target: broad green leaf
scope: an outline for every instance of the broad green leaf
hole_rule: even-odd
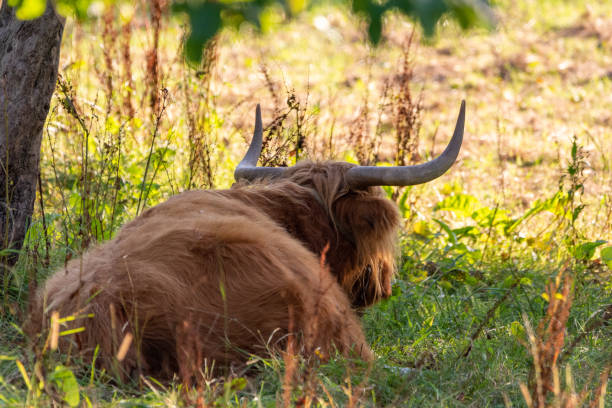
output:
[[[478,237],[482,235],[478,229],[479,228],[477,228],[473,226],[466,226],[464,227],[456,228],[452,230],[452,231],[456,238],[458,240],[463,238],[466,237],[470,239],[477,239]]]
[[[25,20],[29,20],[37,18],[41,16],[45,12],[46,6],[46,0],[14,0],[9,2],[10,6],[16,7],[16,11],[15,14],[18,19]]]
[[[612,246],[611,246],[603,248],[600,252],[602,262],[604,262],[608,267],[612,269]]]
[[[308,5],[308,0],[287,0],[288,6],[290,12],[295,15],[304,10],[305,10]]]
[[[443,210],[457,212],[462,214],[466,216],[470,216],[477,210],[481,208],[480,202],[473,196],[465,194],[459,193],[461,194],[455,194],[444,199],[436,204],[433,211],[438,211]]]
[[[105,126],[105,130],[109,133],[113,134],[117,134],[119,132],[120,128],[120,124],[114,116],[110,115],[109,115],[106,121]]]
[[[79,386],[74,373],[66,367],[62,365],[58,365],[49,377],[49,380],[54,383],[63,394],[63,399],[70,407],[77,407],[80,401]]]
[[[431,231],[427,222],[423,220],[419,220],[414,223],[413,228],[413,232],[419,235],[426,237],[431,235]]]
[[[510,325],[509,330],[511,334],[511,335],[520,340],[524,340],[525,338],[525,330],[523,326],[520,322],[516,321],[513,321]]]
[[[174,13],[187,13],[190,23],[191,31],[185,44],[185,55],[189,61],[196,63],[202,59],[202,49],[210,39],[224,27],[237,27],[244,21],[248,21],[260,29],[269,28],[269,15],[265,11],[277,6],[283,9],[290,15],[294,15],[307,8],[309,0],[274,0],[218,1],[220,2],[179,0],[173,2],[172,9]],[[492,20],[487,2],[476,0],[428,0],[383,1],[375,0],[353,0],[352,11],[366,19],[369,39],[374,44],[380,43],[384,16],[389,11],[397,10],[419,22],[427,36],[432,35],[439,20],[446,14],[457,21],[462,28],[480,25],[492,26]],[[47,0],[8,0],[8,4],[17,9],[16,14],[19,19],[31,19],[39,17],[44,13]],[[61,14],[73,14],[79,19],[86,19],[92,0],[58,0],[56,4]],[[109,0],[106,7],[112,7],[116,1]]]
[[[472,286],[476,286],[479,284],[479,280],[471,275],[467,274],[465,277],[465,281],[468,285]]]
[[[188,60],[195,63],[201,62],[202,54],[202,49],[206,44],[222,27],[222,23],[221,12],[228,6],[227,4],[204,2],[206,3],[180,2],[176,2],[171,9],[175,12],[184,12],[189,16],[191,31],[185,43],[185,53]]]
[[[238,391],[242,390],[246,387],[247,383],[246,379],[242,377],[232,379],[230,385],[232,390],[234,391]]]
[[[500,286],[503,288],[509,288],[513,286],[516,282],[516,279],[512,276],[508,276],[502,281]]]
[[[487,8],[482,4],[479,5],[478,2],[456,1],[449,1],[447,4],[452,14],[463,29],[481,25],[491,29],[493,20],[488,14]]]
[[[432,0],[428,1],[413,1],[417,16],[426,36],[433,36],[435,29],[435,25],[442,16],[448,9],[444,1],[442,0]]]
[[[591,242],[587,242],[579,245],[574,248],[573,252],[576,259],[583,260],[590,260],[593,256],[595,252],[596,248],[606,243],[608,241],[601,240]]]
[[[266,8],[260,13],[259,18],[262,32],[267,33],[271,32],[282,23],[285,17],[282,7],[276,7],[272,6]]]
[[[375,9],[376,11],[370,14],[368,28],[368,33],[370,41],[374,44],[379,44],[382,32],[382,13],[380,9]]]
[[[508,225],[505,232],[509,235],[515,229],[523,222],[533,216],[542,212],[547,211],[559,216],[566,216],[564,205],[567,200],[567,195],[562,192],[558,192],[552,197],[545,200],[536,200],[528,211],[516,220]]]
[[[88,18],[88,10],[94,0],[57,0],[58,11],[61,13],[66,15],[73,14],[76,18],[80,20],[84,20]],[[107,7],[110,7],[116,1],[110,1],[111,5],[107,3]]]
[[[493,208],[483,207],[478,209],[471,214],[471,218],[475,220],[478,224],[480,226],[484,228],[489,228],[500,224],[509,222],[509,218],[507,212],[498,208]]]

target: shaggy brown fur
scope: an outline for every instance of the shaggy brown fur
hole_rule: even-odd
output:
[[[209,361],[222,365],[246,361],[250,353],[262,355],[270,348],[282,347],[289,327],[289,308],[306,353],[318,349],[326,355],[334,348],[346,355],[352,350],[365,359],[373,358],[353,308],[362,308],[390,295],[394,263],[396,233],[399,222],[398,211],[377,186],[358,191],[348,189],[343,176],[352,165],[345,163],[305,163],[292,167],[283,179],[237,184],[228,190],[184,192],[147,211],[121,229],[115,239],[91,250],[52,276],[39,294],[28,329],[31,335],[43,331],[53,310],[63,316],[93,314],[64,324],[63,330],[83,326],[86,331],[61,338],[60,347],[67,348],[71,343],[90,359],[96,346],[100,346],[99,365],[111,369],[119,342],[129,331],[135,340],[127,356],[119,365],[124,373],[130,374],[135,368],[156,376],[167,376],[179,370],[185,327],[195,334],[195,351]],[[328,269],[319,265],[324,251]]]

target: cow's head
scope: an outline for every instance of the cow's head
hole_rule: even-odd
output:
[[[380,186],[407,186],[428,182],[444,174],[455,162],[462,143],[465,118],[465,102],[462,101],[454,133],[449,144],[441,155],[430,161],[419,165],[379,167],[373,166],[360,166],[344,162],[301,162],[291,167],[256,167],[262,149],[263,129],[260,106],[257,106],[255,130],[249,149],[235,171],[236,180],[245,179],[251,181],[265,180],[270,183],[291,182],[311,190],[319,205],[323,207],[337,239],[326,235],[313,226],[313,231],[303,232],[296,238],[304,242],[313,242],[312,235],[320,234],[320,247],[333,240],[333,248],[326,253],[326,260],[331,270],[352,301],[353,306],[359,308],[370,305],[391,295],[391,282],[395,267],[397,232],[401,218],[395,204],[387,199]]]

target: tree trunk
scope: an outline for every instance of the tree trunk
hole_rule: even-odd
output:
[[[64,18],[57,15],[51,1],[47,1],[47,9],[41,17],[33,20],[23,21],[16,18],[14,9],[8,6],[8,0],[3,0],[0,9],[0,221],[0,236],[2,248],[21,249],[32,214],[36,193],[41,143],[43,128],[57,80],[60,47],[64,24]],[[0,258],[6,265],[11,266],[16,263],[18,256],[14,254]]]

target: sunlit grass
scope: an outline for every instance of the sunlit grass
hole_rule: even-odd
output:
[[[609,306],[612,302],[610,268],[601,249],[612,246],[611,78],[612,24],[610,3],[553,1],[502,2],[497,30],[463,33],[453,26],[440,27],[439,37],[419,45],[414,53],[412,91],[422,95],[423,107],[418,152],[423,160],[440,152],[450,136],[461,98],[468,102],[466,136],[459,163],[438,181],[400,191],[390,190],[405,218],[398,275],[391,298],[367,312],[362,322],[379,360],[369,369],[337,358],[313,368],[301,361],[293,401],[315,393],[318,405],[345,406],[356,395],[363,406],[480,406],[525,405],[520,383],[529,384],[532,360],[524,316],[535,327],[547,311],[546,287],[569,262],[574,279],[574,299],[567,326],[566,345],[578,339],[559,366],[564,391],[567,366],[576,389],[594,392],[610,358]],[[358,147],[375,145],[378,162],[394,162],[393,117],[403,45],[414,27],[405,21],[389,16],[384,45],[372,50],[355,20],[336,10],[322,6],[261,37],[249,31],[223,33],[211,54],[211,68],[185,66],[181,52],[182,29],[177,21],[164,21],[160,39],[158,89],[152,89],[147,63],[153,37],[146,18],[135,18],[130,34],[124,34],[125,16],[105,25],[103,18],[84,27],[70,23],[65,32],[60,69],[64,88],[57,88],[43,139],[41,170],[44,208],[37,207],[28,242],[8,295],[10,308],[0,322],[0,405],[47,405],[62,398],[75,387],[63,367],[77,379],[81,404],[98,406],[126,404],[173,406],[203,402],[220,405],[274,406],[282,401],[283,358],[255,359],[251,371],[231,380],[209,378],[205,387],[188,390],[178,383],[160,384],[151,378],[128,384],[115,383],[111,374],[91,370],[91,363],[50,352],[34,357],[19,329],[27,311],[28,284],[33,270],[41,279],[95,242],[111,238],[119,226],[146,208],[188,188],[228,188],[233,181],[232,172],[251,135],[255,103],[262,103],[265,126],[288,111],[287,101],[292,94],[300,104],[273,134],[289,145],[273,159],[291,164],[295,159],[294,140],[298,133],[306,136],[302,158],[356,160]],[[568,168],[580,160],[581,176],[569,183]],[[126,40],[130,45],[130,80],[124,55]],[[151,108],[151,92],[160,95],[160,106]],[[574,137],[582,157],[571,157]],[[298,127],[294,113],[303,114],[304,121]],[[572,219],[575,208],[586,206]],[[604,401],[612,403],[610,391]],[[396,367],[412,368],[402,373]]]

